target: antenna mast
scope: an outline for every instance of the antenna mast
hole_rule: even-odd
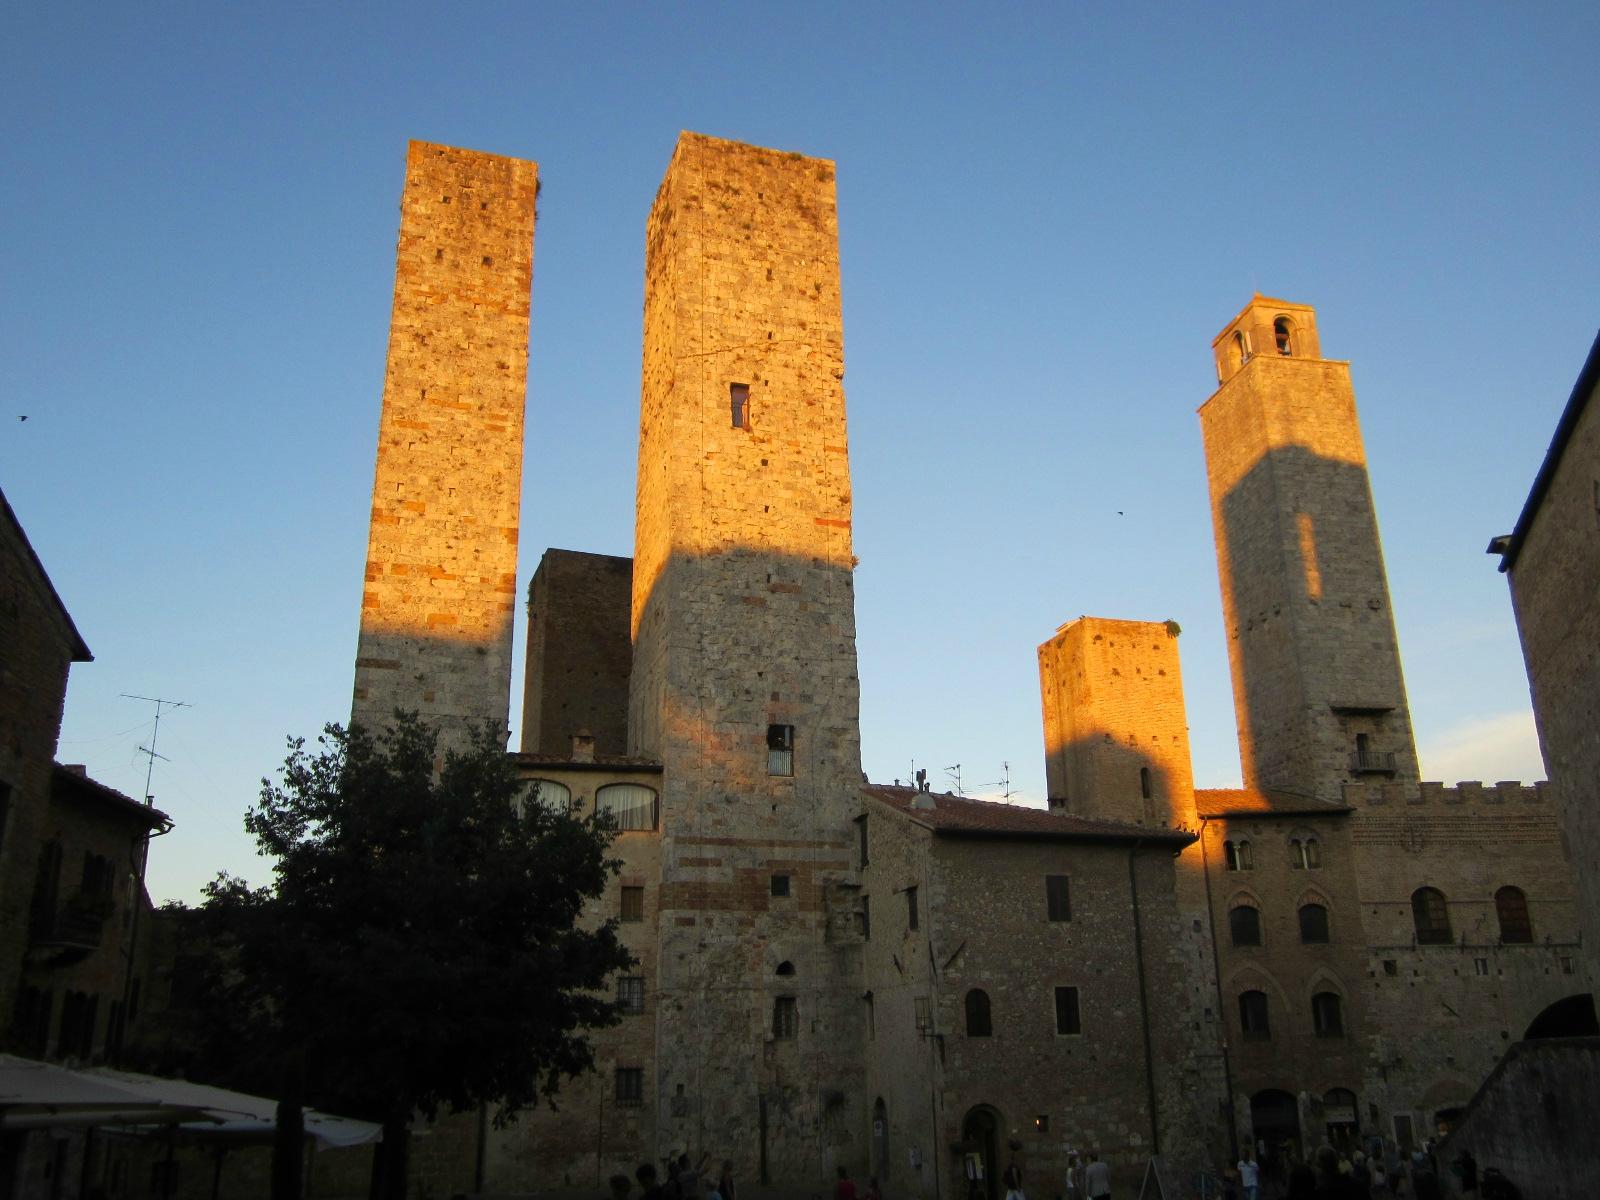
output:
[[[150,747],[140,746],[137,751],[146,755],[148,760],[146,781],[144,791],[144,801],[147,806],[153,806],[154,799],[150,789],[153,775],[154,760],[171,761],[164,756],[157,753],[155,749],[157,742],[163,706],[170,710],[192,706],[187,703],[168,699],[123,693],[122,697],[153,703],[156,707]]]

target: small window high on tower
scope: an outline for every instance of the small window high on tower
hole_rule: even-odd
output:
[[[1292,356],[1294,352],[1292,341],[1292,327],[1288,318],[1279,316],[1274,322],[1274,335],[1277,352],[1283,356]]]
[[[790,725],[770,724],[768,728],[767,737],[768,761],[768,774],[774,776],[793,776],[794,727]]]
[[[749,395],[750,389],[748,384],[740,383],[730,383],[731,424],[733,428],[748,430],[750,426]]]

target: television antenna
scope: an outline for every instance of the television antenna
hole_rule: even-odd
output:
[[[156,706],[153,729],[149,747],[139,745],[138,751],[147,757],[147,773],[144,791],[144,801],[147,806],[153,806],[154,800],[151,790],[154,762],[158,759],[170,762],[169,758],[156,752],[156,747],[159,731],[159,726],[164,707],[168,710],[191,707],[190,704],[165,698],[158,698],[126,693],[122,693],[122,697],[152,703]]]

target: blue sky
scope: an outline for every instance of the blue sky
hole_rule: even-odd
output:
[[[1431,778],[1527,778],[1541,773],[1507,591],[1483,545],[1511,526],[1597,324],[1600,97],[1593,85],[1595,6],[693,5],[155,5],[14,6],[0,55],[5,265],[0,274],[0,481],[97,658],[74,670],[59,757],[134,795],[142,793],[150,711],[123,691],[192,703],[162,723],[154,793],[179,824],[152,856],[151,891],[188,899],[219,868],[263,878],[239,819],[292,735],[347,717],[405,146],[414,137],[538,160],[544,185],[536,243],[521,581],[547,546],[631,553],[645,214],[678,131],[687,128],[838,161],[866,768],[879,780],[959,763],[968,792],[1009,776],[1026,799],[1044,795],[1035,646],[1077,614],[1179,620],[1197,780],[1218,786],[1238,779],[1237,753],[1196,409],[1215,387],[1208,343],[1255,290],[1316,306],[1324,354],[1352,361],[1424,773]]]

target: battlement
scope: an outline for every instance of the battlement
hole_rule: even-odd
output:
[[[1343,801],[1353,808],[1390,806],[1445,807],[1468,805],[1510,806],[1549,803],[1549,781],[1538,781],[1530,785],[1517,781],[1500,781],[1488,786],[1481,781],[1460,781],[1453,788],[1438,782],[1425,782],[1414,785],[1391,782],[1347,782],[1343,784]]]

